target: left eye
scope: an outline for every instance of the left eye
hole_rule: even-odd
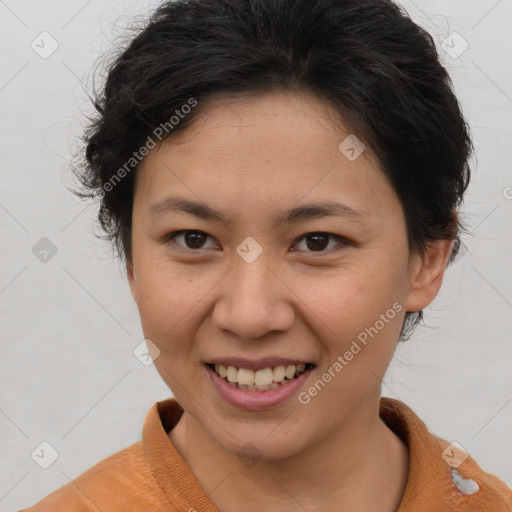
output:
[[[336,240],[343,245],[347,243],[343,237],[329,233],[319,232],[314,232],[306,234],[299,238],[295,245],[304,240],[307,248],[306,252],[328,252],[325,250],[329,245],[329,239]],[[209,236],[207,233],[196,230],[183,230],[171,233],[165,238],[165,242],[174,241],[181,238],[185,242],[185,247],[178,243],[182,249],[203,249],[209,247],[204,247],[204,242]]]
[[[314,232],[302,236],[299,241],[306,240],[306,247],[312,250],[306,252],[329,252],[324,250],[329,245],[328,238],[334,239],[343,244],[345,243],[345,239],[343,237],[329,233],[319,232]]]

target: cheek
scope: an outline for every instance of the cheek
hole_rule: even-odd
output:
[[[357,265],[319,281],[313,281],[308,284],[307,315],[314,320],[318,334],[327,352],[327,359],[323,361],[327,367],[333,364],[339,356],[343,357],[343,377],[335,380],[350,383],[349,388],[357,381],[371,377],[371,372],[364,378],[360,372],[360,368],[371,368],[376,375],[383,375],[394,351],[401,329],[404,315],[402,290],[403,286],[403,277],[399,267],[391,267],[384,262],[369,266]]]
[[[192,265],[184,265],[178,266],[148,258],[139,260],[137,293],[138,297],[137,303],[143,329],[145,336],[153,341],[164,352],[176,352],[187,348],[193,338],[193,333],[201,319],[203,304],[208,301],[208,295],[215,289],[215,285],[219,278],[211,272],[205,272]]]
[[[394,302],[401,300],[404,281],[400,274],[382,265],[367,266],[363,265],[353,265],[349,268],[338,269],[321,279],[296,280],[298,294],[308,306],[328,327],[332,326],[337,330],[349,330],[356,327],[363,327],[371,321],[372,325]]]
[[[318,300],[315,306],[315,311],[321,319],[322,330],[318,332],[325,351],[317,379],[305,392],[302,403],[315,399],[319,407],[329,407],[333,404],[340,404],[333,413],[333,420],[339,421],[343,415],[357,407],[369,394],[373,393],[383,378],[393,355],[403,322],[404,309],[399,299],[399,294],[385,285],[388,280],[378,281],[378,277],[365,272],[359,279],[346,278],[333,283],[330,287],[319,287],[317,294]]]

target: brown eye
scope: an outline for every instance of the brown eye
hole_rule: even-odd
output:
[[[185,242],[189,248],[195,248],[193,249],[201,248],[204,243],[205,235],[202,233],[194,232],[184,233],[184,238]]]
[[[325,250],[329,245],[329,239],[334,239],[340,242],[344,245],[345,239],[341,236],[328,233],[318,232],[309,233],[301,237],[299,241],[305,240],[306,252],[330,252]]]
[[[181,248],[186,249],[203,249],[205,241],[209,238],[209,235],[201,231],[193,230],[182,230],[170,234],[166,239],[167,242],[172,240],[175,241],[179,239],[183,241],[185,245],[180,243],[176,242]]]
[[[315,250],[313,251],[325,249],[328,245],[329,241],[329,236],[324,234],[314,234],[306,236],[306,242],[308,249]]]

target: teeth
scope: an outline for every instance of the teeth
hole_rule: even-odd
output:
[[[237,382],[238,375],[238,371],[235,367],[231,366],[228,366],[227,369],[227,380],[234,383]]]
[[[285,374],[286,378],[291,379],[294,377],[296,368],[295,367],[294,365],[288,365],[285,370]]]
[[[271,368],[264,368],[266,369],[261,369],[255,372],[254,375],[254,384],[258,386],[262,386],[269,385],[273,382],[273,373]]]
[[[225,365],[221,364],[217,365],[216,366],[216,370],[222,378],[225,378],[227,375],[227,368]],[[218,365],[218,370],[217,368]]]
[[[255,382],[255,375],[254,371],[250,369],[240,368],[238,371],[238,378],[237,380],[240,385],[253,385]],[[260,383],[256,381],[256,384],[260,384]]]
[[[273,369],[273,381],[276,382],[281,382],[284,380],[285,376],[286,370],[284,366],[279,366]]]
[[[255,371],[251,369],[242,368],[238,368],[221,364],[215,364],[215,371],[220,377],[226,379],[228,383],[235,387],[252,391],[263,391],[277,388],[285,381],[290,380],[304,372],[306,365],[304,364],[296,365],[279,366],[272,368],[269,367]]]

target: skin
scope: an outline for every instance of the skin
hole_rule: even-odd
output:
[[[408,472],[408,449],[378,416],[381,382],[395,349],[406,311],[420,311],[436,298],[453,241],[438,240],[422,255],[409,252],[403,207],[369,147],[354,161],[349,161],[337,147],[352,132],[324,101],[306,93],[276,92],[256,96],[209,100],[196,121],[151,151],[138,170],[133,208],[132,260],[127,267],[128,280],[140,313],[144,335],[160,349],[155,366],[186,412],[168,436],[214,505],[224,512],[244,510],[396,511],[405,488]],[[213,388],[203,363],[217,356],[255,357],[276,356],[304,359],[317,365],[302,388],[307,390],[350,346],[359,333],[376,322],[396,302],[403,308],[307,405],[293,398],[279,407],[262,411],[244,411],[225,402]],[[359,219],[334,216],[301,220],[291,225],[273,226],[271,220],[276,212],[307,203],[337,200],[365,212]],[[150,217],[150,206],[171,195],[202,202],[229,217],[230,225],[176,211]],[[235,250],[248,235],[254,238],[264,251],[249,264]],[[165,241],[166,235],[181,229],[200,230],[208,235],[190,248],[183,237]],[[253,465],[246,465],[236,453],[249,442],[259,450]],[[332,233],[348,240],[326,237],[320,250],[305,236],[312,232]]]

